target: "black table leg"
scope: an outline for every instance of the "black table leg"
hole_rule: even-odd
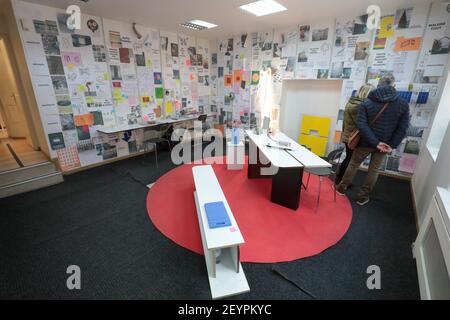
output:
[[[297,210],[299,206],[302,182],[303,172],[303,167],[296,167],[292,168],[278,168],[278,172],[272,176],[272,184],[271,201],[280,205],[284,206],[293,210]]]
[[[249,156],[248,165],[248,179],[266,178],[270,178],[273,176],[267,175],[262,175],[261,173],[261,169],[263,168],[267,168],[271,166],[271,163],[265,164],[262,163],[260,157],[260,152],[259,148],[256,147],[256,159],[250,159],[250,157]],[[252,162],[256,162],[257,163],[252,163]]]

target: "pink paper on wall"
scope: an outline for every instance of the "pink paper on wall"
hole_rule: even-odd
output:
[[[415,168],[418,157],[418,155],[410,154],[403,154],[400,160],[399,167],[399,171],[409,173],[414,173]]]
[[[69,65],[78,66],[82,64],[81,59],[81,55],[80,53],[72,52],[61,52],[61,56],[63,64],[65,65]]]

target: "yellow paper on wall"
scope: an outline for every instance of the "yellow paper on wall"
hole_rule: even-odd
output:
[[[394,36],[395,34],[395,29],[394,27],[395,19],[394,15],[389,15],[391,16],[386,16],[381,18],[380,23],[380,30],[378,34],[378,38],[390,38]]]
[[[81,92],[86,92],[87,90],[86,86],[84,85],[79,85],[78,87],[78,91]]]
[[[299,143],[307,148],[312,152],[317,155],[323,158],[326,154],[326,150],[327,146],[328,138],[300,134]]]
[[[113,99],[118,100],[122,98],[122,94],[120,89],[118,88],[116,88],[112,90],[113,95]]]
[[[171,102],[166,102],[165,105],[165,113],[167,114],[171,114],[173,111],[173,103]]]
[[[69,70],[72,70],[74,68],[74,64],[68,64],[66,65]]]
[[[86,103],[94,103],[94,100],[92,96],[87,96],[86,99]]]
[[[106,71],[103,75],[103,79],[105,80],[109,80],[109,75]]]

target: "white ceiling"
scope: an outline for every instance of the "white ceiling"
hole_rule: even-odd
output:
[[[77,0],[26,0],[26,1],[65,9],[68,5],[75,4],[80,6],[82,12],[103,17],[127,22],[131,22],[168,31],[179,32],[211,39],[236,35],[244,32],[261,31],[295,26],[300,23],[311,23],[330,20],[335,18],[354,17],[365,13],[368,5],[373,4],[379,5],[383,13],[394,9],[413,5],[415,3],[431,2],[433,0],[276,0],[289,10],[260,18],[241,11],[238,6],[255,0],[91,0],[87,3]],[[179,24],[192,19],[199,19],[214,23],[220,26],[213,29],[204,31],[193,31],[180,27]]]

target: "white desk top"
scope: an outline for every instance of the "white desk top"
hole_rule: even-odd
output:
[[[280,168],[287,168],[300,167],[304,166],[300,163],[283,149],[272,147],[266,146],[269,144],[275,145],[275,142],[270,139],[266,134],[257,135],[250,130],[245,131],[249,137],[256,145],[262,153],[270,162],[274,166]]]
[[[290,142],[289,150],[277,149],[279,153],[280,152],[285,152],[297,162],[299,162],[306,168],[316,168],[331,167],[331,164],[321,158],[307,149],[296,142],[281,132],[278,133],[270,139],[266,134],[256,135],[250,131],[246,131],[250,138],[256,143],[254,139],[258,137],[260,143],[267,145],[268,142],[272,145],[276,145],[276,141],[285,141]],[[275,149],[274,147],[270,148],[264,147],[267,149]],[[271,160],[265,153],[263,149],[263,153]],[[260,149],[262,148],[257,144]]]
[[[208,250],[223,248],[239,245],[244,243],[244,240],[234,217],[218,181],[213,169],[209,164],[205,166],[196,166],[192,168],[195,185],[199,208],[201,212],[202,227],[204,232]],[[216,201],[222,201],[227,209],[231,223],[231,226],[211,229],[209,227],[204,204]]]
[[[198,114],[200,115],[197,115],[182,117],[178,119],[170,119],[172,118],[158,120],[154,123],[143,124],[121,125],[122,126],[109,127],[98,129],[97,130],[98,132],[106,134],[110,134],[115,133],[127,131],[140,129],[145,128],[157,126],[163,124],[169,124],[181,122],[194,120],[199,118],[198,117],[202,114]]]

